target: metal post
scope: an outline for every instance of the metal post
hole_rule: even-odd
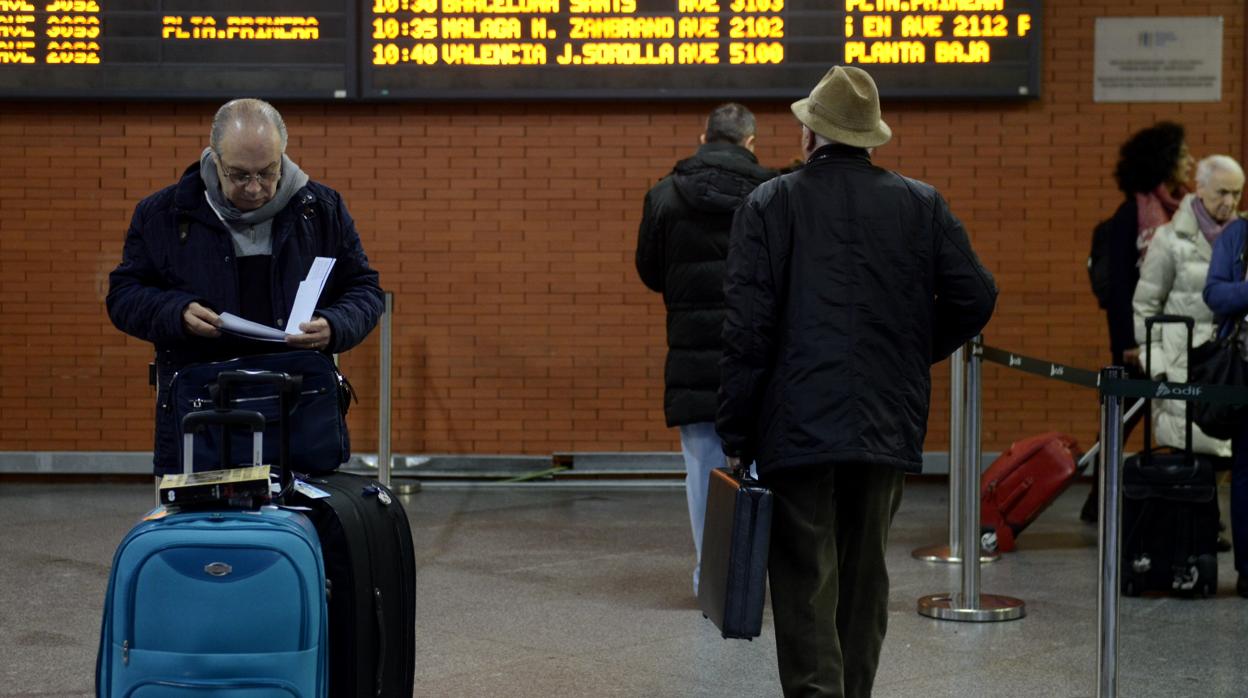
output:
[[[380,348],[380,388],[378,452],[377,466],[379,482],[389,488],[391,484],[391,395],[392,377],[391,379],[393,293],[388,291],[384,293],[384,310],[380,323],[381,327]]]
[[[966,458],[965,444],[966,374],[966,351],[964,346],[956,350],[951,358],[950,438],[949,459],[949,511],[948,515],[949,561],[960,562],[962,547],[960,527],[962,513],[961,484],[962,478],[961,461]]]
[[[962,561],[962,583],[960,592],[929,595],[918,599],[918,613],[937,619],[973,622],[1001,621],[1022,618],[1025,614],[1025,603],[1017,598],[980,593],[980,557],[967,554]],[[981,452],[981,387],[982,361],[979,350],[972,345],[967,370],[967,389],[965,427],[966,443],[964,447],[967,456],[962,463],[961,488],[963,518],[961,522],[962,550],[967,551],[979,549],[980,510],[979,491]]]
[[[961,505],[964,518],[961,525],[962,547],[964,551],[978,550],[980,546],[980,502],[979,495],[981,475],[982,445],[981,421],[982,417],[982,359],[973,350],[967,364],[967,400],[965,426],[965,451],[967,461],[962,479]],[[980,592],[980,565],[976,563],[962,564],[961,607],[968,610],[979,610]]]
[[[1099,518],[1100,533],[1098,551],[1100,570],[1098,581],[1098,641],[1100,656],[1097,670],[1098,698],[1116,698],[1118,679],[1117,663],[1120,577],[1120,529],[1121,479],[1123,456],[1122,397],[1101,394],[1101,443],[1099,481],[1101,496]],[[1120,366],[1102,369],[1101,381],[1126,378],[1126,372]]]
[[[949,483],[948,544],[926,546],[912,550],[912,557],[927,562],[960,563],[962,547],[961,530],[963,496],[962,489],[962,462],[966,457],[965,453],[964,424],[966,392],[966,351],[964,347],[956,350],[950,359],[950,408]],[[981,546],[980,562],[993,562],[1000,558],[1000,553],[983,551]]]

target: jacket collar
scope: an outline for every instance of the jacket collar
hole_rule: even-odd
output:
[[[832,143],[821,147],[812,153],[807,162],[808,166],[831,161],[871,163],[871,155],[867,149],[838,143]]]
[[[721,142],[714,142],[701,145],[693,155],[676,163],[673,169],[673,175],[706,167],[713,167],[748,177],[767,179],[774,176],[774,172],[760,165],[755,154],[748,149],[736,144]]]
[[[748,149],[737,144],[724,142],[708,142],[700,145],[696,153],[697,156],[702,156],[713,153],[721,153],[732,156],[745,159],[752,163],[758,163],[756,155]]]
[[[1192,207],[1195,195],[1189,194],[1184,197],[1169,224],[1176,236],[1189,240],[1199,239],[1203,240],[1204,236],[1200,232],[1198,223]]]

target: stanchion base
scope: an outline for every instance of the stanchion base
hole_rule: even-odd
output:
[[[1011,597],[987,594],[980,594],[978,608],[961,608],[961,593],[944,593],[922,597],[918,600],[917,609],[920,615],[942,620],[950,620],[968,622],[989,622],[1021,619],[1025,614],[1025,605],[1022,600]]]
[[[406,482],[392,484],[391,490],[401,495],[406,495],[422,492],[422,484],[418,481],[410,482],[404,481]]]
[[[918,548],[912,551],[912,557],[921,561],[929,562],[962,563],[961,556],[953,557],[949,545],[937,545]],[[980,550],[980,563],[994,562],[1000,559],[1000,553]]]

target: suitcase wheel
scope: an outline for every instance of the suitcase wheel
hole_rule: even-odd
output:
[[[989,528],[985,528],[981,535],[981,547],[984,552],[995,553],[998,551],[998,538],[995,529]]]
[[[1198,593],[1201,598],[1210,598],[1216,596],[1217,590],[1217,560],[1216,555],[1205,554],[1201,555],[1197,558],[1197,565],[1200,576],[1200,584],[1198,588]]]

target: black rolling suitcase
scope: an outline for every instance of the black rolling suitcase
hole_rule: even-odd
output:
[[[1205,597],[1216,595],[1217,587],[1216,547],[1219,521],[1214,467],[1211,458],[1192,452],[1192,417],[1189,409],[1186,422],[1186,449],[1170,452],[1155,450],[1152,445],[1151,401],[1144,422],[1144,451],[1125,460],[1123,474],[1122,523],[1123,538],[1121,567],[1122,591],[1129,597],[1153,590]],[[1159,316],[1145,320],[1150,347],[1153,324],[1177,322],[1187,325],[1189,356],[1193,321],[1189,317]]]
[[[755,479],[724,469],[715,469],[710,474],[704,530],[698,598],[700,609],[720,630],[724,638],[752,639],[760,634],[766,583],[773,502],[773,494]]]
[[[297,481],[288,497],[289,505],[305,507],[320,539],[328,585],[328,695],[332,698],[408,698],[413,694],[415,666],[415,555],[410,526],[404,507],[391,491],[373,479],[340,471],[302,475],[297,461],[292,466]],[[271,383],[289,376],[263,371],[229,371],[218,375],[216,397],[219,405],[229,404],[235,386]],[[281,439],[290,439],[289,423],[299,417],[297,409],[279,419]],[[319,496],[299,483],[309,485],[329,496]],[[228,436],[224,436],[224,452],[230,452]]]
[[[412,535],[405,510],[396,495],[375,480],[343,471],[304,477],[303,482],[331,495],[317,500],[296,493],[295,502],[311,508],[309,515],[321,539],[330,591],[329,604],[329,695],[335,697],[410,697],[413,693],[415,665],[415,630],[416,572]]]

